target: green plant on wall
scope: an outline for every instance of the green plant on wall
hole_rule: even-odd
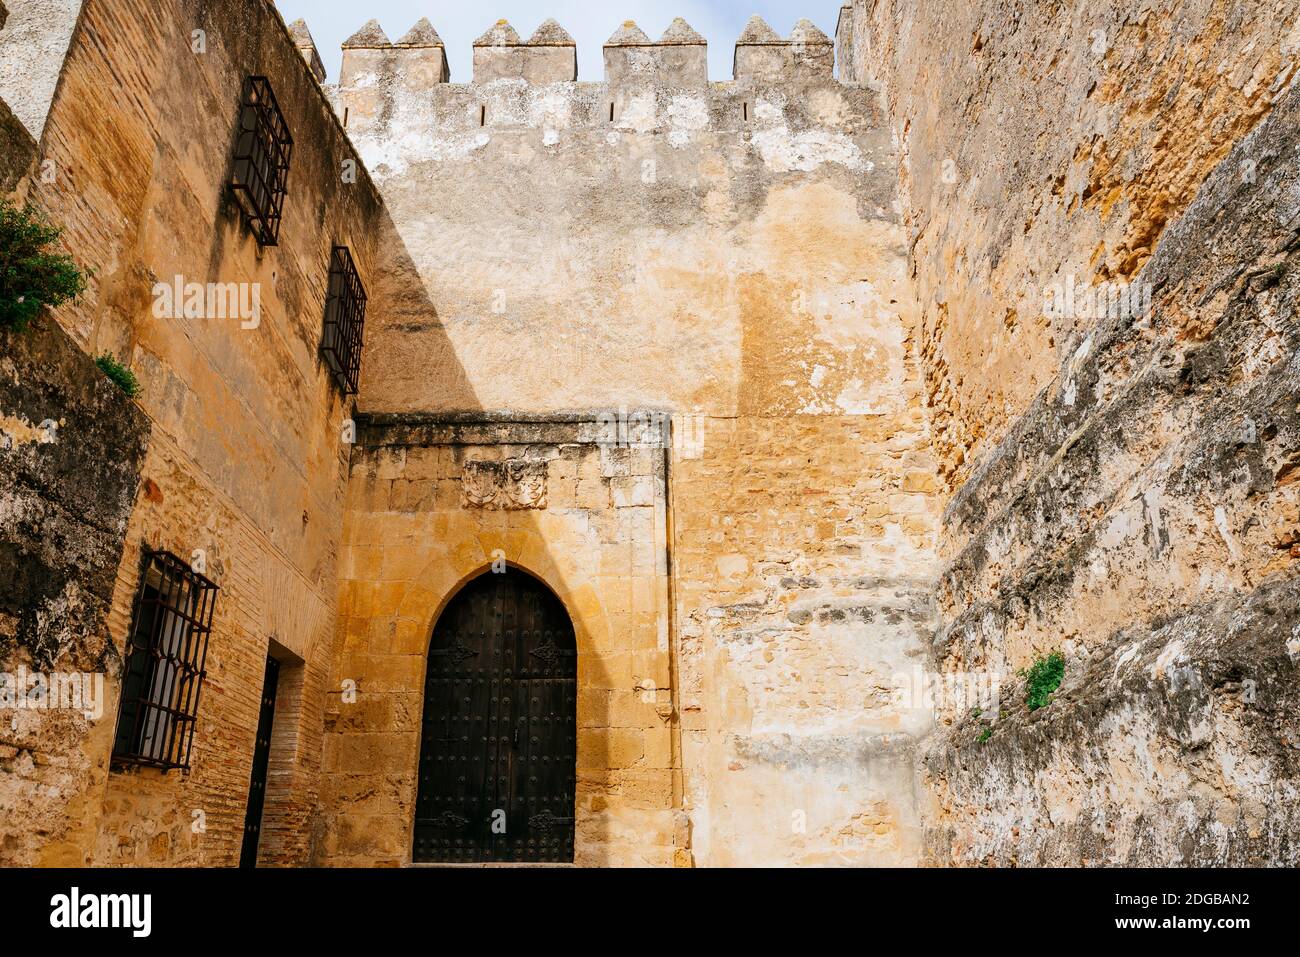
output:
[[[62,230],[50,224],[30,205],[20,209],[8,200],[0,199],[0,329],[22,330],[43,306],[56,306],[80,296],[86,288],[86,277],[69,256],[52,250]]]
[[[111,354],[105,353],[96,358],[95,362],[99,369],[120,388],[128,397],[135,398],[140,394],[141,388],[135,374],[128,368],[119,362]]]
[[[1047,656],[1036,660],[1030,668],[1019,673],[1026,678],[1026,702],[1030,711],[1034,711],[1050,703],[1052,693],[1058,689],[1063,680],[1065,664],[1063,655],[1057,651]]]

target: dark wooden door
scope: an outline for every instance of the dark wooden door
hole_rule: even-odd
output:
[[[256,734],[252,769],[247,806],[240,866],[250,868],[256,866],[265,798],[271,739],[280,663],[269,655],[266,660],[266,666],[258,727]]]
[[[430,646],[425,693],[413,857],[415,862],[470,862],[495,861],[567,862],[573,860],[576,759],[576,649],[573,625],[560,600],[542,584],[524,573],[510,569],[503,573],[487,573],[469,583],[449,604],[435,627]]]

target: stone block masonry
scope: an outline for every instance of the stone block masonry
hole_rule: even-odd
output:
[[[447,417],[408,414],[363,418],[351,469],[339,608],[340,643],[326,721],[324,864],[409,864],[429,638],[441,611],[467,581],[513,565],[552,587],[574,621],[578,647],[576,861],[580,865],[670,865],[690,847],[686,817],[680,807],[679,732],[673,707],[668,605],[667,457],[662,445],[622,442],[596,417],[464,415]]]
[[[873,93],[832,79],[829,40],[804,23],[785,41],[758,20],[742,39],[734,82],[707,82],[702,38],[681,21],[655,41],[629,22],[608,41],[604,83],[479,73],[471,84],[436,83],[413,92],[400,49],[346,71],[334,96],[382,189],[437,314],[382,316],[373,334],[360,402],[378,416],[571,414],[591,420],[645,407],[701,422],[698,454],[672,458],[664,493],[670,534],[669,602],[654,627],[671,638],[673,672],[654,679],[670,700],[681,743],[670,766],[645,765],[636,736],[616,724],[601,732],[618,761],[679,777],[680,787],[656,795],[685,815],[686,833],[641,849],[622,826],[608,851],[582,844],[583,815],[620,805],[618,780],[595,780],[579,819],[580,860],[632,863],[659,858],[695,864],[900,864],[918,859],[922,832],[913,783],[915,745],[929,727],[923,715],[897,706],[893,684],[919,661],[933,623],[930,582],[938,510],[904,265],[906,250],[893,207],[894,153]],[[389,495],[414,495],[409,523],[427,509],[448,513],[445,535],[385,535],[388,561],[432,574],[427,548],[485,560],[478,522],[548,523],[548,554],[582,582],[616,560],[564,528],[566,508],[549,497],[542,511],[474,511],[448,493],[409,490],[396,474]],[[612,479],[609,490],[579,474],[578,494],[619,505],[655,501],[633,481]],[[385,860],[399,861],[409,807],[388,805]],[[610,706],[635,695],[645,673],[610,664]],[[619,605],[610,640],[626,643],[639,633]],[[518,37],[500,23],[481,42],[510,50]],[[366,600],[343,597],[340,614],[365,619]],[[621,603],[623,590],[596,579],[599,601]],[[386,635],[388,610],[363,633]]]
[[[111,497],[124,488],[126,515],[108,520],[92,500],[77,506],[106,539],[94,560],[47,577],[49,587],[73,581],[85,597],[78,606],[92,635],[88,652],[69,653],[53,663],[103,657],[107,677],[105,717],[91,727],[70,726],[38,742],[22,740],[21,773],[0,775],[3,807],[30,807],[33,817],[0,815],[0,860],[12,864],[231,865],[239,861],[262,679],[268,653],[280,656],[283,668],[260,855],[263,864],[302,864],[310,860],[317,816],[325,691],[333,649],[336,570],[348,450],[344,425],[351,413],[319,355],[331,245],[347,244],[380,309],[384,308],[376,251],[400,249],[386,233],[384,206],[290,33],[272,6],[258,0],[149,3],[90,0],[75,12],[63,55],[49,57],[58,79],[29,161],[16,167],[15,200],[32,202],[64,229],[63,242],[91,278],[87,295],[52,315],[81,357],[109,352],[135,372],[143,389],[137,404],[123,403],[149,435],[148,451],[137,450],[131,432],[110,436],[119,416],[101,395],[97,423],[22,453],[67,456],[68,477],[35,473],[51,498],[66,488]],[[129,634],[144,548],[164,548],[188,562],[199,556],[218,591],[189,772],[109,769],[119,697],[120,655]],[[241,90],[249,74],[267,76],[296,143],[278,247],[259,247],[227,192]],[[261,290],[261,323],[244,329],[238,319],[163,314],[153,308],[153,287],[178,275],[191,282],[253,283]],[[82,537],[47,516],[38,531],[63,544],[57,561],[76,561]],[[45,3],[13,4],[0,43],[22,22],[37,22]],[[75,364],[51,363],[71,402],[87,380]],[[16,409],[29,419],[58,391],[51,381],[47,397]],[[137,486],[106,473],[114,463],[140,478]],[[19,384],[30,391],[44,380],[29,371]],[[28,615],[48,606],[53,596],[32,598]],[[94,614],[106,615],[104,627],[90,630]],[[106,108],[104,90],[118,91]],[[97,613],[91,594],[107,603]]]
[[[564,647],[517,634],[519,659],[568,660],[567,626],[576,634],[576,673],[518,668],[563,699],[566,736],[556,751],[494,751],[498,781],[576,780],[572,817],[546,793],[506,844],[551,856],[555,826],[574,827],[574,864],[603,866],[1297,864],[1296,712],[1300,331],[1297,321],[1297,3],[1031,3],[855,0],[841,8],[835,42],[806,20],[784,38],[755,17],[736,41],[731,80],[707,78],[707,40],[679,18],[656,40],[628,20],[605,43],[603,78],[578,78],[574,40],[552,19],[526,39],[502,20],[475,41],[471,82],[451,82],[444,42],[426,19],[393,42],[373,20],[346,41],[338,84],[329,86],[306,22],[287,25],[265,0],[3,0],[1,19],[0,189],[47,212],[90,277],[88,293],[2,345],[0,407],[0,667],[104,670],[106,718],[32,712],[0,723],[0,863],[229,866],[239,862],[266,656],[281,669],[258,863],[410,866],[428,715],[491,722],[460,696],[427,713],[428,677],[429,645],[441,616],[471,580],[511,566],[542,583],[519,588],[511,621],[559,622]],[[218,589],[191,766],[184,772],[112,764],[113,726],[145,549],[202,562]],[[277,245],[259,246],[229,188],[242,90],[264,76],[294,143]],[[368,300],[358,395],[342,395],[321,348],[334,247],[346,246]],[[254,326],[154,309],[153,290],[177,277],[258,288],[262,314]],[[1033,712],[1017,672],[1052,653],[1064,659],[1064,683]],[[89,358],[106,351],[131,368],[144,388],[136,403],[111,390]],[[421,823],[421,862],[446,847],[454,812]],[[466,611],[457,629],[511,629]]]

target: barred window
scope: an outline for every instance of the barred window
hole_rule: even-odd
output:
[[[116,763],[188,769],[217,586],[170,552],[146,550],[126,651],[119,712],[113,755]]]
[[[357,393],[367,297],[348,248],[343,246],[335,246],[332,251],[321,350],[340,389],[347,395]]]
[[[267,78],[260,76],[250,76],[244,81],[231,187],[261,246],[277,246],[293,141]]]

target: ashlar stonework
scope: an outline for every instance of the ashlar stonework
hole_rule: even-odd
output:
[[[527,36],[500,20],[474,41],[472,77],[451,77],[445,42],[427,19],[400,35],[371,20],[348,39],[333,83],[304,20],[288,25],[267,0],[6,0],[0,8],[0,191],[48,216],[90,279],[86,296],[42,315],[29,333],[0,332],[0,673],[83,672],[103,677],[103,715],[47,709],[0,710],[0,864],[269,866],[407,866],[423,861],[569,848],[578,866],[1298,864],[1299,430],[1297,3],[1084,3],[1066,16],[1052,3],[855,0],[842,8],[833,38],[804,20],[784,37],[755,17],[736,40],[731,79],[708,77],[707,39],[680,18],[656,39],[628,20],[605,43],[603,78],[579,77],[574,38],[552,19]],[[171,553],[217,586],[188,768],[124,762],[116,731],[152,553]],[[264,78],[291,147],[277,245],[261,244],[230,185],[251,76]],[[335,248],[347,248],[365,304],[359,384],[344,389],[321,339],[344,294],[330,272]],[[189,282],[256,291],[257,314],[205,318],[156,307],[154,289]],[[1044,708],[1028,709],[1022,671],[1055,652],[1065,677]],[[532,583],[516,604],[456,601],[506,571]],[[491,790],[508,795],[510,842],[463,813]],[[263,775],[254,759],[269,656],[280,674]],[[136,374],[143,391],[129,400],[91,362],[105,352]],[[436,819],[419,818],[429,766],[446,788]]]

